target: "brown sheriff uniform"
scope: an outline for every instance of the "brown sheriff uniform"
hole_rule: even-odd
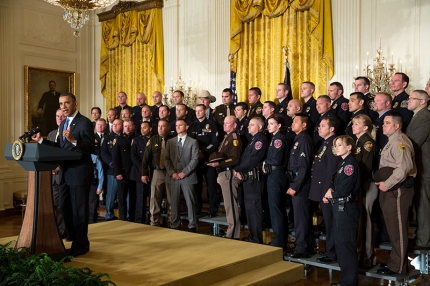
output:
[[[414,160],[414,152],[411,142],[407,136],[399,130],[388,138],[388,141],[381,153],[380,164],[380,168],[385,167],[390,167],[395,168],[392,175],[385,181],[385,185],[390,191],[380,193],[380,203],[383,213],[392,247],[389,260],[387,265],[390,270],[399,273],[407,273],[407,267],[408,259],[407,255],[408,237],[408,219],[409,207],[411,206],[414,193],[413,184],[413,179],[416,175],[416,168]],[[391,188],[401,182],[400,188],[390,189]]]
[[[247,115],[249,119],[253,118],[254,117],[261,117],[264,121],[264,118],[262,114],[262,110],[263,104],[259,101],[253,104],[253,105],[249,107],[249,110]]]
[[[233,169],[239,162],[242,151],[242,147],[240,139],[236,132],[228,133],[220,145],[220,146],[218,151],[226,155],[227,159],[220,161],[219,164],[220,172],[217,180],[221,187],[224,200],[224,204],[228,226],[226,237],[231,238],[240,238],[240,221],[237,201],[238,199],[238,194],[237,190],[240,182],[240,180],[233,176]]]

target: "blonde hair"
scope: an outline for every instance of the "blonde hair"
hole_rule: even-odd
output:
[[[368,133],[375,141],[376,135],[376,129],[372,122],[371,118],[368,115],[364,114],[359,114],[353,118],[353,122],[356,120],[361,119],[364,126],[368,127],[367,131],[365,132]]]

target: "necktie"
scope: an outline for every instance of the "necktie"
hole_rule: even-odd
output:
[[[164,169],[164,163],[165,147],[165,141],[163,137],[162,139],[161,146],[160,161],[159,165],[160,169]]]
[[[231,115],[229,106],[227,106],[227,109],[226,116],[230,116]]]
[[[178,145],[180,153],[182,150],[183,145],[182,144],[182,138],[179,138]]]
[[[66,129],[67,131],[67,129],[69,125],[69,118],[67,118],[65,123],[63,127],[63,133]],[[65,140],[65,138],[63,135],[63,140]]]

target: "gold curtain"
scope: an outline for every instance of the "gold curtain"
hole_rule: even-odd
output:
[[[126,92],[128,96],[128,105],[135,106],[136,92],[143,92],[147,95],[149,104],[152,103],[152,92],[157,90],[161,91],[164,84],[164,51],[162,21],[162,10],[158,8],[151,9],[139,12],[135,11],[129,11],[118,14],[115,19],[109,20],[102,22],[102,36],[101,51],[100,72],[101,90],[106,99],[106,107],[110,108],[118,105],[117,100],[117,94],[120,90]]]
[[[262,102],[269,100],[275,100],[276,85],[284,81],[285,71],[285,58],[282,47],[286,45],[289,49],[288,59],[290,66],[292,91],[294,98],[300,98],[300,86],[302,81],[312,81],[316,84],[315,96],[326,94],[327,86],[327,77],[332,78],[334,73],[333,56],[332,24],[331,19],[331,1],[327,0],[231,0],[231,9],[230,53],[235,56],[232,65],[232,70],[236,72],[236,87],[239,101],[246,101],[248,89],[254,86],[260,87],[262,91]]]

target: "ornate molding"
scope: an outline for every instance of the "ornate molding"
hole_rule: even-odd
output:
[[[137,12],[156,8],[163,8],[163,0],[149,0],[141,2],[129,1],[119,1],[118,5],[113,6],[111,10],[97,14],[98,17],[100,22],[106,21],[112,19],[113,19],[120,13],[122,13],[128,11],[134,10],[139,11]]]

